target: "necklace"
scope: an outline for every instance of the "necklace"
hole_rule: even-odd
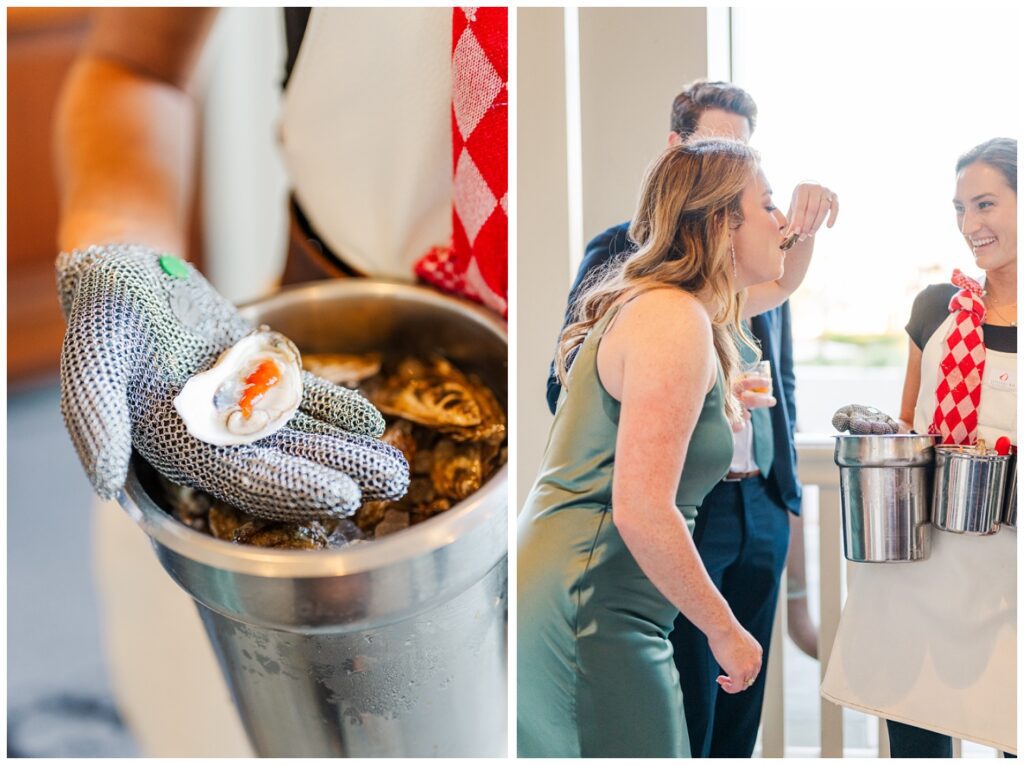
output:
[[[1010,326],[1017,327],[1016,314],[1016,300],[1014,303],[1004,306],[1000,306],[998,301],[994,296],[990,296],[987,290],[985,292],[985,296],[990,298],[992,302],[992,312],[1006,322],[1008,319]],[[1012,307],[1014,310],[1012,316],[1009,320],[1006,315],[1002,313],[1004,308],[1008,309]]]

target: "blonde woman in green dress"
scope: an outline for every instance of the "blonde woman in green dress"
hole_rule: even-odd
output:
[[[745,415],[731,388],[738,368],[737,338],[750,345],[740,320],[779,305],[802,281],[808,262],[788,262],[780,246],[786,219],[774,206],[755,152],[741,142],[711,139],[668,148],[649,169],[629,234],[639,249],[586,288],[562,337],[557,358],[563,391],[540,473],[520,516],[518,538],[518,747],[520,756],[689,756],[682,697],[668,636],[679,610],[705,633],[724,673],[718,681],[727,692],[740,693],[754,681],[761,667],[761,647],[739,624],[705,572],[689,533],[705,494],[727,473],[733,452],[732,425]]]

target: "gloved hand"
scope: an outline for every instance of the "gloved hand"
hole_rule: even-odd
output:
[[[900,423],[874,407],[853,404],[842,407],[835,412],[832,421],[833,427],[841,432],[848,431],[852,434],[860,435],[894,434],[900,432]]]
[[[361,395],[304,372],[301,408],[283,429],[245,446],[213,446],[190,436],[172,401],[189,377],[212,366],[221,352],[253,330],[230,302],[217,293],[199,272],[179,259],[138,245],[114,245],[61,254],[57,259],[58,291],[68,327],[61,356],[61,406],[65,422],[81,461],[98,495],[112,499],[125,484],[132,446],[170,481],[199,489],[252,514],[268,519],[291,521],[352,515],[365,500],[401,498],[409,484],[408,464],[399,450],[376,439],[384,430],[383,416]]]

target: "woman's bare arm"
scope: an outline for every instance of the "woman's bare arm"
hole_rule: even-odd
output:
[[[599,350],[598,369],[610,392],[622,402],[618,426],[612,494],[612,518],[621,538],[643,572],[666,598],[708,637],[710,649],[726,675],[717,680],[727,693],[745,691],[761,669],[762,649],[738,622],[706,572],[675,499],[690,440],[716,372],[710,318],[694,297],[674,290],[657,290],[640,296],[624,307],[609,337],[605,337]]]
[[[599,354],[609,350],[608,358],[619,359],[618,368],[601,376],[609,379],[609,391],[622,401],[616,446],[612,504],[613,520],[627,547],[655,586],[700,629],[711,636],[729,629],[735,621],[730,609],[709,578],[674,500],[690,440],[715,370],[710,321],[702,306],[687,294],[670,290],[657,290],[637,298],[624,307],[604,339]]]
[[[116,241],[133,241],[185,255],[185,232],[193,187],[195,108],[188,91],[195,64],[217,9],[199,8],[118,8],[94,10],[94,23],[83,53],[73,66],[58,103],[54,146],[62,210],[57,242],[61,251]]]
[[[907,367],[901,403],[899,419],[901,423],[908,431],[913,429],[914,415],[921,383],[922,350],[912,340],[908,340],[909,351]]]

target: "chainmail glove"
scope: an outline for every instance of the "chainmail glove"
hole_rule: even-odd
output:
[[[900,424],[888,415],[873,407],[862,405],[853,404],[842,407],[836,411],[832,420],[833,427],[840,432],[848,431],[855,435],[875,435],[894,434],[900,432]]]
[[[113,245],[61,254],[56,262],[60,302],[68,325],[61,357],[61,409],[74,446],[97,494],[112,499],[125,484],[132,446],[170,481],[202,490],[246,512],[272,520],[296,521],[352,515],[364,501],[401,498],[409,485],[408,464],[399,450],[377,439],[385,427],[382,415],[361,395],[304,372],[301,408],[283,429],[245,446],[213,446],[193,437],[174,408],[173,400],[190,377],[211,367],[221,353],[254,329],[193,267],[169,255],[136,245]]]

